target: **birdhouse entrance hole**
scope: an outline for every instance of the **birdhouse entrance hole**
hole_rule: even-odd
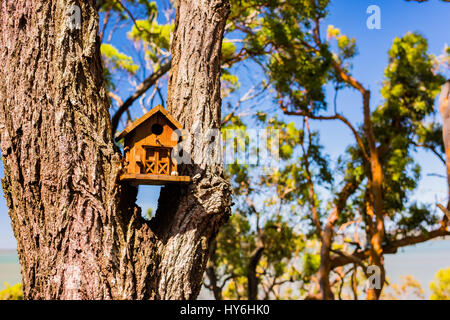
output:
[[[151,128],[152,133],[156,135],[161,135],[163,131],[163,127],[159,124],[153,124]]]

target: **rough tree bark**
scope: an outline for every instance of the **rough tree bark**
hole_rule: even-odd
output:
[[[25,299],[188,299],[197,297],[208,256],[209,243],[229,214],[230,190],[222,175],[222,166],[202,164],[185,169],[185,173],[192,175],[194,182],[185,187],[163,188],[156,218],[148,224],[140,215],[140,209],[134,204],[138,189],[117,183],[121,168],[121,155],[114,145],[100,58],[98,30],[98,17],[93,0],[81,1],[56,0],[43,2],[28,0],[0,2],[0,136],[5,176],[2,183],[17,244],[22,273]],[[188,130],[196,121],[205,128],[219,128],[221,99],[219,94],[220,50],[223,31],[229,9],[227,1],[208,2],[179,0],[177,4],[177,15],[172,47],[174,67],[169,85],[169,109]],[[73,5],[80,7],[81,29],[70,29],[68,9]],[[199,141],[197,148],[206,148],[207,141]]]

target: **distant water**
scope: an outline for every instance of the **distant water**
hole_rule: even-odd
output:
[[[21,282],[21,278],[20,267],[18,258],[17,254],[15,250],[0,250],[0,290],[5,289],[5,283],[9,283],[11,285]]]
[[[395,254],[385,255],[385,262],[387,274],[392,283],[401,283],[401,276],[411,275],[420,282],[425,292],[426,299],[430,294],[429,285],[433,280],[436,273],[441,269],[450,268],[450,238],[446,240],[434,240],[401,249]]]

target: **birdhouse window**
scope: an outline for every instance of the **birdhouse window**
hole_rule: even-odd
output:
[[[163,126],[162,126],[159,124],[153,124],[151,128],[151,130],[152,134],[159,135],[161,135],[163,131]]]

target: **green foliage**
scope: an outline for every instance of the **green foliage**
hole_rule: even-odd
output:
[[[249,217],[239,212],[235,212],[228,223],[223,227],[217,239],[217,247],[215,253],[217,257],[216,265],[216,269],[222,276],[231,278],[233,281],[228,282],[224,294],[226,298],[233,299],[237,299],[246,295],[247,277],[249,270],[249,264],[251,257],[258,245],[258,234],[250,221]],[[292,259],[304,248],[304,239],[290,227],[288,223],[279,216],[276,219],[267,221],[261,231],[259,231],[262,235],[262,245],[264,249],[262,257],[258,264],[256,271],[263,283],[267,277],[267,282],[284,279],[294,282],[301,280],[301,274],[295,269],[291,263]]]
[[[225,38],[224,40],[223,38],[222,48],[222,52],[221,50],[222,55],[222,59],[225,61],[229,61],[229,60],[233,59],[234,56],[236,51],[236,45],[232,42]]]
[[[279,102],[292,109],[313,112],[326,108],[324,86],[331,80],[337,82],[341,81],[332,68],[333,61],[341,64],[344,69],[352,67],[347,61],[357,54],[355,39],[350,38],[333,26],[329,26],[327,41],[321,38],[319,22],[328,15],[329,0],[296,0],[280,1],[248,0],[244,2],[239,1],[232,8],[230,18],[234,23],[236,29],[244,31],[245,35],[244,49],[251,55],[259,58],[264,63],[271,83],[276,90]]]
[[[435,225],[439,221],[437,216],[434,214],[432,214],[430,208],[422,205],[421,207],[418,203],[413,203],[408,209],[400,218],[397,222],[399,230],[398,231],[402,230],[405,235],[412,230],[419,230],[426,233],[427,231],[426,226]]]
[[[395,232],[387,234],[387,241],[398,234],[408,235],[412,232],[426,232],[429,227],[436,225],[438,219],[434,212],[429,206],[409,202],[409,197],[416,188],[420,179],[420,166],[415,162],[414,153],[419,145],[432,149],[437,152],[443,152],[441,127],[428,119],[434,115],[434,100],[437,95],[444,80],[441,74],[435,74],[433,67],[434,57],[427,52],[428,48],[427,41],[421,35],[414,33],[407,33],[404,37],[395,39],[389,52],[389,63],[385,71],[385,77],[381,91],[385,102],[373,111],[371,118],[383,172],[383,199],[386,212],[395,223]],[[347,158],[341,158],[341,162],[345,165],[345,176],[354,177],[358,181],[362,181],[370,177],[370,169],[366,164],[359,146],[350,146],[347,150]],[[367,187],[360,189],[360,196],[354,197],[353,205],[364,213],[364,198],[367,193]],[[368,149],[362,126],[359,131]],[[338,34],[338,30],[330,29],[329,33]],[[341,219],[341,224],[347,221]]]
[[[432,300],[450,300],[450,268],[446,268],[448,269],[442,269],[438,271],[433,282],[430,285],[430,289],[432,293],[431,297],[429,298]]]
[[[222,93],[222,97],[224,98],[228,96],[237,90],[240,86],[239,79],[237,75],[233,74],[228,70],[223,68],[221,76]]]
[[[0,300],[23,300],[23,297],[22,286],[20,283],[13,286],[8,285],[10,284],[5,283],[6,288],[5,289],[0,291]]]
[[[146,219],[149,220],[153,217],[154,212],[153,208],[148,208],[148,209],[145,216]]]
[[[436,151],[437,153],[442,155],[445,154],[445,149],[442,137],[442,124],[437,122],[431,122],[429,123],[422,123],[418,124],[416,132],[418,145],[419,144],[425,147]]]
[[[103,59],[104,66],[103,70],[106,83],[108,90],[114,90],[115,88],[114,80],[113,75],[119,71],[124,71],[131,75],[135,75],[139,68],[134,62],[132,58],[118,51],[113,45],[109,44],[101,44],[101,51]]]
[[[397,118],[405,117],[407,121],[413,122],[423,120],[424,117],[433,111],[434,99],[440,91],[441,85],[445,82],[445,78],[440,75],[433,74],[433,57],[427,53],[428,47],[427,40],[417,33],[407,33],[404,37],[395,39],[389,53],[389,64],[385,71],[385,79],[383,88],[381,92],[386,101],[384,111],[385,119],[387,115]]]
[[[127,6],[132,5],[136,5],[150,18],[148,19],[153,19],[157,11],[157,6],[156,2],[147,0],[129,0],[120,2],[116,0],[97,0],[97,7],[100,12],[104,12],[113,11],[119,14],[120,20],[126,20],[130,18],[121,3]]]
[[[395,39],[389,53],[389,63],[385,71],[385,78],[381,92],[385,100],[384,104],[375,110],[372,117],[376,139],[383,145],[381,156],[385,180],[385,202],[387,209],[393,216],[395,212],[401,216],[396,218],[399,227],[405,232],[415,230],[421,230],[436,223],[437,219],[428,208],[414,204],[408,208],[406,206],[409,192],[415,189],[420,176],[420,166],[414,162],[413,155],[417,145],[422,144],[438,149],[442,143],[438,133],[436,125],[427,123],[428,117],[434,113],[434,101],[445,79],[440,74],[433,73],[433,56],[427,53],[428,47],[427,40],[417,33],[407,33],[404,37]]]
[[[131,74],[135,74],[139,68],[133,61],[131,57],[119,52],[113,45],[109,44],[101,44],[101,51],[105,61],[107,65],[108,64],[115,70],[119,69],[124,70]]]
[[[170,34],[174,26],[169,24],[161,25],[154,21],[142,20],[138,20],[136,25],[134,25],[128,35],[132,39],[136,41],[141,40],[150,45],[154,51],[161,50],[170,50]],[[148,50],[147,53],[152,60],[156,59]]]
[[[217,249],[216,254],[218,258],[218,265],[224,268],[224,274],[233,274],[246,277],[248,259],[252,251],[255,249],[256,245],[254,234],[252,234],[250,223],[245,215],[235,214],[230,219],[230,220],[221,230],[217,239]]]
[[[388,230],[386,243],[399,234],[405,235],[427,231],[439,221],[430,206],[410,202],[409,197],[417,187],[420,176],[420,167],[415,160],[415,152],[420,145],[439,153],[443,151],[441,127],[431,120],[434,113],[434,101],[444,80],[443,76],[436,72],[436,58],[428,52],[428,41],[418,33],[409,33],[395,39],[388,54],[389,60],[381,92],[384,99],[383,104],[377,107],[371,117],[383,171],[383,207],[393,223]],[[244,49],[262,64],[277,94],[277,102],[286,110],[315,114],[326,108],[324,86],[332,81],[337,89],[343,87],[341,75],[337,74],[333,65],[337,64],[348,74],[352,67],[351,60],[357,53],[356,41],[333,26],[328,26],[326,40],[321,38],[319,24],[321,19],[327,16],[328,1],[242,1],[233,8],[230,17],[236,29],[243,31],[245,36]],[[283,167],[277,172],[262,178],[264,187],[272,186],[276,196],[267,198],[266,203],[275,204],[274,198],[281,195],[285,204],[289,204],[291,214],[295,215],[297,211],[316,206],[321,217],[327,214],[328,205],[316,195],[312,197],[308,189],[310,175],[314,186],[328,186],[335,192],[334,183],[353,181],[361,186],[351,196],[351,201],[343,210],[337,225],[342,226],[361,218],[357,217],[357,213],[364,215],[366,202],[370,194],[367,182],[371,174],[370,168],[359,145],[349,145],[346,155],[339,158],[338,165],[340,179],[332,179],[327,159],[318,143],[316,132],[307,133],[290,125],[278,124],[275,118],[272,125],[281,130],[280,156],[285,162]],[[305,270],[314,273],[317,267],[318,256],[312,253],[303,257]],[[357,130],[367,151],[368,145],[364,129],[360,126]],[[247,168],[239,180],[247,182],[250,175]],[[360,228],[367,231],[366,217],[362,216]],[[270,118],[263,114],[262,120],[270,122]],[[311,220],[311,214],[307,213],[304,218]],[[303,148],[299,157],[298,146]]]
[[[287,268],[286,262],[290,260],[294,255],[303,249],[304,245],[304,240],[297,232],[296,234],[288,222],[284,221],[281,216],[277,216],[277,217],[266,222],[263,228],[263,243],[265,248],[267,248],[265,253],[266,263],[273,266],[276,277],[281,277]]]
[[[342,34],[340,29],[336,28],[332,25],[329,25],[327,32],[327,39],[330,43],[330,40],[336,39],[338,52],[334,55],[334,59],[336,59],[339,64],[341,64],[357,55],[356,39],[352,38],[351,39],[346,35]]]
[[[320,265],[320,255],[318,254],[314,254],[308,253],[304,255],[303,260],[303,272],[304,276],[310,277],[315,274],[318,270]]]
[[[114,0],[98,1],[97,6],[104,16],[104,21],[112,32],[125,26],[130,26],[128,37],[132,45],[139,50],[142,48],[145,55],[141,56],[140,53],[131,56],[121,52],[111,44],[107,43],[103,43],[101,47],[102,56],[104,61],[104,76],[106,80],[107,88],[111,91],[116,89],[117,82],[124,79],[120,76],[124,73],[128,78],[135,79],[139,76],[146,75],[147,69],[151,69],[151,72],[156,72],[164,62],[167,62],[169,56],[170,36],[173,27],[172,23],[162,24],[157,23],[158,11],[156,2],[145,0],[131,0],[118,2]],[[116,23],[113,27],[109,27],[112,22]],[[106,42],[106,34],[102,40]],[[101,27],[105,31],[105,24]]]

